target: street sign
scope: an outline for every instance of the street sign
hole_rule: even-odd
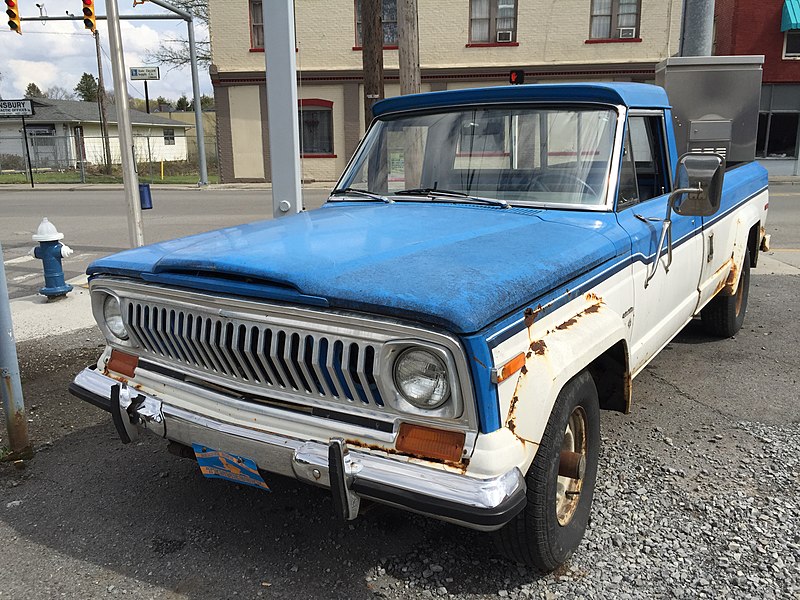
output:
[[[159,67],[130,67],[130,76],[131,80],[159,80],[160,76]]]
[[[0,100],[0,116],[5,117],[18,117],[31,116],[34,114],[31,100],[25,99],[20,100]]]

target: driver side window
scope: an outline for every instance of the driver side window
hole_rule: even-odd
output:
[[[618,202],[618,207],[622,208],[660,196],[671,191],[671,187],[666,150],[666,142],[664,138],[663,117],[654,115],[629,116],[621,169]]]

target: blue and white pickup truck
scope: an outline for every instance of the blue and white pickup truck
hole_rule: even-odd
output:
[[[747,305],[749,276],[763,242],[768,199],[766,170],[752,162],[726,169],[724,158],[715,153],[677,155],[671,107],[664,89],[652,85],[591,83],[516,86],[442,92],[388,99],[375,105],[375,119],[326,204],[319,210],[210,232],[130,250],[98,260],[88,268],[94,315],[109,344],[97,363],[78,374],[70,389],[75,395],[108,410],[124,443],[147,431],[168,440],[171,451],[197,460],[204,474],[265,488],[272,472],[331,489],[334,509],[342,518],[355,519],[363,500],[383,503],[496,534],[498,545],[511,559],[548,571],[563,563],[579,544],[588,522],[598,466],[600,410],[629,411],[633,379],[690,320],[699,315],[711,336],[732,336],[741,327]]]

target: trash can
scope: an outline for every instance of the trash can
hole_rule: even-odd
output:
[[[150,188],[150,184],[145,183],[143,184],[139,183],[139,187],[140,205],[142,210],[153,209],[152,198]]]

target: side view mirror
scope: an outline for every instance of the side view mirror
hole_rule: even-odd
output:
[[[669,270],[672,260],[671,212],[674,210],[677,214],[685,216],[710,216],[716,213],[720,206],[725,166],[725,158],[716,154],[697,154],[685,154],[680,158],[674,189],[667,203],[666,214],[662,224],[662,231],[658,242],[656,258],[648,269],[645,281],[646,288],[657,270],[665,243],[667,250],[667,260],[664,269]]]
[[[720,206],[725,168],[725,160],[722,156],[715,154],[701,154],[687,154],[681,157],[679,162],[675,188],[673,195],[673,208],[677,214],[687,216],[710,216],[716,213]]]

